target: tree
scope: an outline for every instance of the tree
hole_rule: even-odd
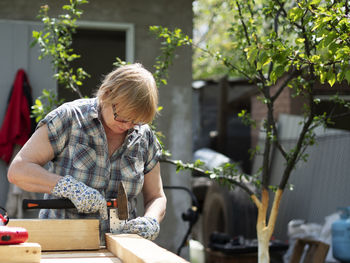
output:
[[[73,39],[73,35],[76,31],[76,22],[83,12],[79,7],[81,5],[89,2],[85,0],[70,0],[70,4],[64,5],[62,9],[66,11],[66,13],[62,14],[57,18],[53,18],[49,16],[49,6],[47,5],[41,6],[38,17],[40,18],[44,26],[43,31],[34,31],[32,32],[34,40],[32,46],[39,44],[41,53],[38,59],[41,59],[46,56],[50,56],[52,65],[55,72],[54,77],[63,87],[71,90],[77,94],[80,98],[83,98],[80,88],[82,85],[85,78],[90,75],[81,68],[78,68],[74,71],[70,63],[80,57],[80,55],[74,53],[74,51],[71,47]],[[55,92],[51,91],[43,90],[43,94],[35,100],[35,104],[33,107],[32,113],[36,118],[37,122],[53,109],[63,103],[63,100],[58,100]]]
[[[215,51],[210,47],[205,48],[201,45],[193,47],[212,60],[224,66],[226,72],[244,77],[258,88],[260,99],[267,109],[266,117],[262,126],[266,136],[261,167],[258,174],[254,175],[250,178],[258,187],[259,192],[253,192],[246,187],[243,180],[244,175],[238,174],[236,170],[228,164],[211,171],[206,171],[200,168],[201,163],[193,164],[184,164],[180,161],[167,160],[176,165],[178,169],[193,169],[232,186],[242,187],[248,194],[258,208],[257,232],[258,240],[258,257],[260,263],[269,263],[269,242],[275,227],[282,196],[288,185],[289,178],[298,161],[307,161],[306,148],[315,143],[314,129],[322,125],[326,126],[334,116],[330,113],[317,114],[315,109],[319,101],[314,95],[314,88],[321,83],[332,87],[335,83],[350,82],[350,68],[348,55],[350,50],[350,19],[348,1],[324,0],[300,0],[294,1],[272,0],[233,0],[225,2],[231,15],[230,25],[226,31],[230,38],[230,52]],[[278,137],[277,122],[274,113],[274,106],[280,95],[286,89],[293,89],[294,95],[304,98],[303,119],[296,145],[290,150],[285,149]],[[282,155],[285,161],[284,171],[280,176],[280,181],[278,185],[269,185],[271,166],[270,160],[271,152],[274,146]],[[238,115],[248,124],[255,124],[248,112],[244,110]],[[335,96],[334,102],[341,103],[349,109],[349,105]],[[271,209],[269,205],[269,198],[274,195]],[[214,3],[223,4],[220,0]]]
[[[290,1],[270,0],[233,0],[225,2],[232,19],[226,31],[230,37],[230,52],[223,52],[212,50],[202,46],[192,45],[217,63],[222,65],[226,72],[244,77],[257,87],[260,99],[267,108],[267,114],[262,127],[266,135],[265,145],[262,153],[263,159],[259,173],[249,177],[244,174],[240,174],[234,164],[226,164],[211,171],[203,169],[201,161],[191,164],[187,164],[164,157],[162,160],[176,165],[177,170],[190,169],[198,171],[209,177],[232,187],[241,187],[251,198],[258,209],[257,233],[258,237],[258,255],[260,263],[269,263],[269,242],[276,223],[278,211],[283,193],[288,185],[288,180],[293,169],[299,160],[307,161],[306,148],[315,142],[314,129],[331,121],[333,116],[327,113],[319,115],[315,111],[315,107],[319,101],[314,98],[314,87],[319,83],[326,83],[331,87],[337,82],[350,81],[350,68],[348,56],[350,49],[350,31],[349,10],[347,1],[313,0]],[[304,114],[304,120],[301,124],[301,131],[295,147],[290,150],[285,150],[279,139],[274,111],[274,104],[284,89],[293,89],[295,96],[305,97]],[[170,30],[160,27],[151,28],[162,40],[162,55],[157,59],[155,76],[158,84],[166,84],[167,70],[172,62],[172,58],[177,47],[193,44],[190,38],[182,34],[181,29]],[[285,162],[284,172],[280,175],[280,184],[273,186],[269,185],[270,169],[270,157],[274,144],[284,158]],[[243,110],[239,115],[249,125],[255,124],[248,112]],[[255,183],[259,190],[254,192],[244,184],[247,179]],[[59,69],[57,63],[62,57],[54,57],[53,64],[61,72],[71,72],[69,68]],[[268,215],[270,194],[274,195],[271,211]],[[71,0],[71,7],[76,8],[76,4],[85,1]],[[336,97],[335,102],[341,103],[349,109],[348,104]],[[55,46],[53,52],[60,53],[60,46]],[[75,82],[73,76],[68,83]],[[39,34],[44,40],[46,35]],[[68,37],[65,42],[69,44]],[[65,6],[68,11],[70,6]]]

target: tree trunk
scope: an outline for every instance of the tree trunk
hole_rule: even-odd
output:
[[[272,234],[274,230],[278,212],[279,207],[283,192],[283,190],[279,189],[276,191],[274,200],[269,218],[268,224],[266,224],[267,215],[269,200],[269,196],[268,189],[264,189],[263,188],[261,202],[255,195],[251,196],[258,209],[257,231],[258,241],[258,263],[270,263],[269,246],[269,242],[271,238]]]
[[[258,262],[261,263],[268,263],[270,262],[269,247],[269,241],[270,239],[267,234],[266,236],[266,230],[265,233],[258,233]]]

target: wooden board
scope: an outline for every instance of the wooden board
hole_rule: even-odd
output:
[[[10,245],[0,245],[0,262],[13,263],[38,263],[40,262],[41,254],[41,248],[39,244],[35,243],[20,243],[22,244]]]
[[[9,221],[8,226],[24,227],[28,231],[29,237],[28,242],[40,243],[42,251],[65,250],[95,250],[100,248],[99,229],[99,221],[96,219],[14,219]]]
[[[123,262],[112,254],[112,253],[105,249],[102,249],[98,251],[69,251],[61,252],[43,252],[40,263],[121,263]]]
[[[113,253],[117,257],[121,259],[123,263],[183,263],[187,261],[182,258],[163,248],[162,248],[153,242],[145,239],[137,235],[133,234],[122,234],[118,235],[112,234],[106,234],[106,241],[107,249]]]

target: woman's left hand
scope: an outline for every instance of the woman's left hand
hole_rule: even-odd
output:
[[[137,234],[147,239],[152,240],[156,239],[158,235],[160,230],[160,226],[157,220],[156,219],[151,217],[146,216],[144,217],[138,217],[134,219],[127,221],[123,229],[123,233]]]

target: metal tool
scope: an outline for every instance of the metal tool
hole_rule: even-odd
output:
[[[128,201],[126,192],[123,183],[119,182],[117,195],[117,199],[111,199],[107,200],[107,208],[109,209],[109,213],[110,233],[121,233],[121,231],[124,226],[125,222],[128,218]],[[22,204],[23,209],[64,209],[75,208],[74,204],[68,199],[64,198],[65,199],[24,199]]]
[[[114,208],[109,210],[110,214],[110,232],[114,234],[121,233],[126,221],[127,220],[129,215],[128,212],[128,204],[127,195],[124,187],[123,182],[120,182],[118,186],[117,199],[122,205],[123,203],[123,209],[122,207]]]

